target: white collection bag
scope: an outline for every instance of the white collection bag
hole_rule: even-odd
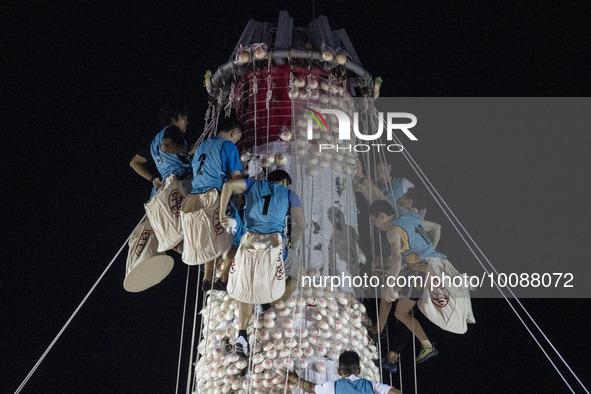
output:
[[[181,219],[184,237],[184,241],[182,257],[183,262],[189,265],[199,265],[215,259],[230,249],[233,241],[233,235],[227,232],[220,223],[219,218],[219,192],[215,189],[202,194],[190,194],[184,202],[181,211]]]
[[[187,194],[182,184],[175,175],[171,175],[165,181],[154,196],[144,205],[146,212],[159,243],[158,251],[162,252],[172,248],[182,241],[183,237],[180,215],[182,203]]]
[[[255,304],[261,304],[273,302],[282,297],[285,291],[285,272],[283,262],[283,245],[280,233],[266,234],[258,234],[247,232],[242,238],[234,260],[230,268],[227,289],[228,294],[233,298],[244,303]]]
[[[459,334],[464,334],[467,330],[467,323],[475,323],[468,286],[450,286],[448,279],[461,275],[448,260],[441,258],[428,258],[429,265],[426,272],[430,278],[425,285],[421,299],[418,301],[418,305],[423,314],[432,322],[447,331]],[[432,286],[432,280],[436,277],[442,279],[439,286]],[[443,280],[443,274],[449,278]],[[436,279],[435,284],[439,284]]]
[[[133,232],[128,243],[129,247],[126,266],[126,273],[123,285],[124,289],[130,292],[139,292],[147,289],[161,282],[173,269],[174,261],[172,257],[168,256],[164,253],[158,252],[158,241],[148,220],[144,220]]]

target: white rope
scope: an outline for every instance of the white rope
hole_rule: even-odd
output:
[[[269,151],[269,145],[270,123],[270,101],[272,97],[272,93],[271,86],[272,82],[271,77],[271,68],[270,70],[271,57],[269,57],[269,67],[267,70],[268,75],[267,79],[267,83],[266,104],[267,119],[266,120],[267,125],[266,130],[266,155],[268,161]]]
[[[488,274],[489,272],[470,245],[458,227],[459,225],[475,246],[484,257],[493,270],[497,273],[496,269],[484,254],[453,212],[412,157],[405,147],[402,152],[408,163],[415,172],[457,232],[483,269]],[[495,282],[494,285],[514,312],[518,318],[564,382],[573,393],[576,393],[548,354],[509,300],[501,288]],[[522,304],[518,301],[519,304],[564,364],[586,392],[589,392],[568,364],[556,349]],[[397,135],[393,135],[393,138],[398,144],[402,144]],[[517,301],[518,300],[511,290],[507,289]],[[458,225],[451,219],[450,214],[458,223]]]
[[[533,323],[537,329],[548,343],[564,364],[571,373],[586,392],[588,394],[590,393],[588,389],[584,385],[578,377],[573,371],[569,365],[555,347],[538,325],[531,315],[530,315],[526,309],[521,303],[519,299],[513,295],[515,299],[522,309]],[[488,260],[484,254],[483,255],[488,262]],[[496,273],[496,268],[495,270],[493,266],[493,271],[494,269]]]
[[[378,163],[383,164],[387,164],[384,152],[380,151],[377,159],[375,154],[370,155],[374,160],[366,159],[365,164],[370,183],[372,179],[370,172],[370,161],[374,162],[372,167],[376,168]],[[378,337],[378,349],[381,381],[384,381],[383,376],[383,367],[381,354],[382,352],[382,345],[381,334]],[[375,288],[377,323],[378,329],[380,325],[379,310],[380,312],[378,301],[377,288]],[[400,386],[402,390],[402,379],[401,365],[400,358],[400,353],[398,356]],[[375,250],[373,243],[372,242],[371,247],[374,265],[377,262]],[[370,239],[374,239],[374,230],[373,225],[370,220]],[[386,187],[392,190],[391,178],[386,179]],[[373,188],[369,187],[370,205],[373,200]],[[382,240],[381,233],[378,233],[379,248],[382,249]],[[367,124],[369,123],[368,119],[364,119],[362,127],[366,129],[368,128]],[[386,333],[389,333],[389,325],[387,321],[384,327]],[[389,353],[389,336],[386,337],[386,345]],[[365,105],[369,108],[367,97],[365,97]],[[361,111],[369,118],[368,111]],[[392,378],[390,374],[389,377],[390,385],[392,385]],[[383,255],[380,263],[383,265]],[[375,122],[375,118],[371,120]],[[396,207],[393,208],[397,211]],[[393,304],[392,307],[396,307]]]
[[[385,196],[389,199],[388,193],[392,193],[391,194],[393,198],[392,205],[396,214],[399,215],[399,212],[395,195],[392,183],[392,177],[390,173],[390,175],[386,180],[386,186],[385,184],[386,191]],[[385,150],[381,150],[377,153],[380,155],[380,159],[384,172],[386,167],[388,164],[385,154]],[[367,107],[369,106],[369,102],[367,101],[367,97],[365,97]],[[380,120],[373,120],[377,123]],[[382,142],[382,138],[380,138],[380,142]]]
[[[379,303],[378,299],[379,299],[377,292],[377,286],[374,291],[375,293],[376,316],[377,332],[377,349],[379,364],[380,381],[382,382],[384,381],[383,376],[383,369],[382,356],[381,337],[381,333],[379,330],[380,325],[379,310]],[[375,263],[375,254],[374,256],[374,260],[373,260]]]
[[[199,327],[199,331],[197,334],[197,338],[201,338],[203,330],[204,322],[203,315],[202,311],[205,309],[207,298],[206,294],[202,292],[201,310],[199,314],[201,314],[200,322]],[[196,305],[199,300],[199,287],[201,284],[201,270],[199,270],[196,292],[195,299]],[[197,365],[200,359],[199,349],[197,345],[197,350],[195,358],[195,361],[193,365]],[[193,378],[192,388],[192,392],[194,392],[198,389],[196,388],[197,382],[197,377]],[[217,266],[214,264],[212,279],[215,278]]]
[[[374,287],[375,302],[376,306],[376,311],[377,337],[379,367],[380,377],[380,381],[383,382],[383,371],[381,339],[380,324],[380,319],[379,315],[380,313],[378,292],[377,287]],[[369,226],[370,230],[370,237],[369,237],[371,241],[370,245],[372,257],[372,266],[376,264],[376,255],[373,241],[375,232],[374,231],[374,227],[368,215]],[[369,156],[366,162],[366,168],[368,176],[369,176],[370,163]],[[370,186],[369,191],[369,195],[370,201],[367,202],[371,204],[371,200],[373,199],[372,193],[372,189]],[[364,185],[359,185],[362,187]],[[375,162],[375,156],[374,159]]]
[[[331,218],[330,218],[332,230],[332,253],[328,253],[330,249],[326,251],[330,261],[331,256],[334,268],[332,272],[332,275],[338,276],[337,267],[337,260],[338,256],[337,249],[335,245],[336,241],[337,227],[335,221],[335,209],[336,209],[334,193],[335,185],[332,183],[335,182],[334,170],[334,166],[331,162],[330,171],[330,180],[331,204],[329,208],[331,213]],[[310,84],[311,78],[310,69],[311,63],[308,68],[307,83],[307,100],[306,104],[309,108],[310,102],[311,91]],[[332,348],[336,350],[336,336],[334,334]],[[328,121],[332,130],[333,123],[332,116]],[[336,331],[336,318],[333,323]],[[330,266],[327,274],[331,273]],[[349,330],[350,341],[352,341]],[[350,328],[353,325],[349,325]]]
[[[202,305],[200,322],[199,329],[197,336],[201,340],[203,332],[204,324],[204,315],[202,311],[205,309],[207,298],[206,294],[202,294],[202,301],[201,305]],[[199,346],[197,346],[197,352],[195,358],[195,365],[199,364],[200,359]],[[196,384],[197,386],[197,376],[193,381],[193,387],[192,391],[195,392],[197,389]],[[197,303],[199,299],[199,287],[197,287],[196,295],[195,298],[196,298],[195,302]],[[203,338],[205,341],[205,347],[207,350],[207,339]],[[200,275],[198,279],[198,284],[201,284]],[[214,278],[215,276],[215,264],[214,266]],[[199,269],[199,275],[202,273]],[[208,322],[209,320],[209,312],[208,314]],[[209,330],[206,334],[209,335]]]
[[[347,176],[346,171],[341,187],[343,187],[344,199],[342,214],[343,219],[342,228],[346,232],[347,242],[347,268],[349,275],[352,275],[351,265],[355,253],[357,253],[357,258],[355,263],[356,269],[355,274],[360,275],[360,264],[358,252],[358,242],[355,243],[355,252],[352,257],[351,252],[350,227],[348,219],[353,221],[352,214],[349,210],[351,207],[348,190],[350,186],[352,192],[354,192],[353,187],[353,183],[354,175]],[[349,323],[349,342],[353,342],[353,325]],[[354,286],[352,292],[354,297],[358,299]],[[335,247],[335,265],[338,254]],[[331,151],[331,156],[333,155],[334,151]],[[334,168],[332,164],[331,162],[331,168]],[[331,186],[331,190],[335,189]],[[333,217],[334,215],[334,208],[333,210]],[[358,223],[354,223],[358,226]],[[362,299],[362,297],[358,298]],[[367,336],[367,329],[366,334]]]
[[[294,152],[290,149],[289,151],[293,160],[290,163],[290,169],[293,169],[293,173],[298,175],[294,187],[298,195],[303,199],[304,191],[304,178],[307,155],[304,153],[304,159],[300,160],[298,153],[298,139],[301,138],[297,129],[295,107],[295,100],[291,99],[291,129],[293,141],[292,146],[296,147]],[[305,246],[306,234],[302,235],[301,240],[298,244],[298,249],[300,252],[297,257],[302,260],[300,262],[302,269],[307,273],[310,268],[309,264],[311,249],[311,242],[313,227],[311,223],[307,225],[309,241],[307,251]],[[299,298],[303,297],[303,282],[300,275],[301,269],[298,269],[297,282],[295,294],[296,305]],[[293,65],[291,62],[291,56],[288,59],[290,65],[289,86],[290,92],[294,87],[294,82]],[[300,310],[304,320],[307,313],[307,301]],[[299,344],[301,350],[302,334],[302,329],[306,327],[305,323],[304,325],[299,327]],[[311,367],[309,364],[303,372],[305,379],[307,379]],[[284,393],[286,393],[290,383],[286,380],[286,387]],[[313,188],[310,197],[310,201],[313,202]],[[294,363],[296,369],[301,366]],[[289,371],[286,367],[286,379]],[[298,388],[299,384],[300,375],[298,376]],[[292,357],[290,352],[289,359]],[[301,392],[300,388],[296,391]],[[296,306],[293,313],[295,314]]]
[[[381,158],[378,151],[378,157],[376,160],[376,156],[377,155],[373,154],[373,160],[374,168],[378,167],[377,166],[377,162],[384,166],[387,164],[383,150]],[[389,334],[388,336],[389,330],[388,317],[386,317],[386,326],[385,324],[386,335],[387,357],[390,351]],[[383,250],[382,241],[382,237],[381,232],[378,232],[378,239],[380,251],[381,259],[381,263],[382,267],[384,266],[383,257],[381,251]],[[362,111],[368,114],[369,104],[367,96],[365,96],[364,99],[365,101],[366,111]],[[386,179],[387,187],[392,188],[391,182],[391,178]],[[370,187],[370,206],[373,201],[373,197],[371,197],[373,187]],[[400,371],[399,375],[400,379],[400,387],[402,391],[402,375]],[[372,179],[369,173],[369,164],[367,167],[369,179],[370,184]],[[392,378],[390,373],[389,378],[390,385],[392,385]],[[393,302],[391,307],[395,308],[396,306]],[[380,358],[380,368],[382,365],[380,356]],[[400,360],[398,360],[399,366],[401,365]],[[369,225],[373,228],[373,223]],[[395,206],[396,213],[397,215],[397,210]],[[381,336],[380,338],[380,345],[381,343]],[[379,316],[379,309],[378,314]],[[399,356],[400,359],[400,353]]]
[[[212,316],[211,311],[213,301],[210,300],[213,298],[211,295],[210,299],[209,307],[207,311],[207,320],[205,334],[203,335],[203,339],[205,342],[204,348],[204,352],[206,352],[209,346],[209,337],[212,329],[210,325],[211,317]],[[206,315],[202,314],[200,329],[200,336],[203,331],[204,325],[203,319]],[[208,298],[204,291],[202,304],[205,305],[207,304]],[[201,272],[199,269],[199,274],[198,283],[201,283],[200,276]],[[198,299],[199,290],[197,290],[196,298]],[[199,351],[196,358],[199,359]],[[214,270],[215,272],[215,265]]]
[[[385,325],[386,333],[386,344],[388,352],[386,355],[386,356],[389,362],[390,361],[388,355],[389,357],[390,349],[390,343],[389,338],[390,340],[389,331],[389,325],[387,321],[386,322],[386,327]],[[389,385],[392,386],[392,375],[390,372],[388,375],[389,381]]]
[[[180,338],[179,355],[177,367],[177,373],[176,386],[175,393],[178,394],[180,375],[181,364],[182,352],[183,345],[184,331],[186,311],[187,299],[189,281],[190,271],[190,267],[191,266],[187,265],[187,274],[185,290],[185,295],[184,299],[183,312]]]
[[[253,71],[252,89],[254,102],[253,103],[254,117],[253,115],[254,139],[254,154],[255,160],[257,157],[257,119],[258,115],[257,112],[257,98],[258,88],[256,71]],[[254,57],[253,60],[253,70],[257,70],[254,66]]]
[[[295,317],[295,313],[296,309],[298,309],[297,305],[298,295],[297,297],[299,287],[301,290],[303,285],[299,279],[299,274],[295,277],[298,279],[296,280],[295,293],[293,290],[290,295],[296,294],[295,299],[296,305],[293,309],[292,315],[292,319],[295,323],[296,320]],[[286,383],[284,388],[283,393],[286,394],[289,387],[289,368],[285,367],[285,381]],[[304,326],[298,325],[299,334],[299,338],[298,345],[301,350],[302,336],[303,328],[305,327],[305,323]],[[292,361],[292,355],[290,351],[288,358],[288,360]],[[293,278],[294,272],[292,272],[292,277],[290,284],[295,279]],[[294,368],[296,369],[300,366],[296,365],[294,360]],[[303,244],[303,238],[302,241],[297,249]],[[295,253],[295,249],[294,251],[290,250],[290,253]],[[293,271],[294,264],[296,263],[292,263],[292,270]],[[300,313],[303,316],[302,312],[301,310]],[[300,258],[299,254],[297,257]]]
[[[186,390],[186,394],[190,394],[191,381],[192,375],[192,369],[193,365],[192,365],[194,346],[196,330],[197,311],[198,307],[198,297],[199,287],[201,280],[201,269],[199,272],[196,286],[197,290],[197,294],[195,302],[194,313],[191,344],[190,349],[190,355],[188,373]]]
[[[226,104],[225,108],[226,114],[225,112],[226,117],[230,117],[232,107],[235,100],[235,94],[234,92],[235,88],[234,79],[233,79],[230,86],[230,91],[228,97],[228,101]]]
[[[389,315],[391,312],[391,308],[387,317],[386,315],[386,320],[384,328],[386,331],[386,342],[387,350],[386,357],[388,356],[390,351],[389,336],[389,326],[388,321]],[[380,262],[382,267],[384,267],[384,257],[382,253],[383,249],[382,240],[382,236],[381,232],[378,232],[378,239],[380,254]],[[391,374],[389,374],[389,379],[390,385],[392,385]],[[395,307],[393,301],[390,308]],[[375,167],[375,155],[374,157],[374,169]],[[384,279],[388,276],[384,275]],[[381,357],[380,358],[380,365],[381,363]],[[380,338],[380,344],[381,342],[381,336]],[[378,314],[379,316],[379,309]],[[371,192],[371,187],[370,190]],[[381,352],[380,355],[381,356]]]
[[[373,168],[377,167],[378,163],[384,167],[388,164],[385,156],[385,152],[383,150],[378,152],[378,154],[372,154],[373,160]],[[398,357],[400,388],[402,390],[403,381],[401,363],[401,355],[399,352]],[[390,190],[393,194],[392,179],[393,178],[389,177],[385,179],[386,185],[386,191]],[[387,334],[389,331],[389,325],[386,319],[385,327],[387,338],[387,349],[389,354],[390,350],[389,343],[389,337]],[[380,251],[383,249],[381,232],[378,232],[378,239]],[[369,102],[367,97],[365,97],[365,101],[366,111],[362,111],[365,113],[369,113]],[[382,370],[381,353],[381,337],[379,337],[380,366]],[[370,168],[369,163],[366,164],[370,184],[372,182],[372,178],[369,172]],[[372,190],[374,189],[370,186],[369,190],[370,196],[370,206],[373,201]],[[396,213],[398,216],[398,210],[394,201],[393,206]],[[414,369],[415,375],[415,387],[416,385],[416,364]],[[381,255],[381,261],[382,267],[384,266],[383,257]],[[370,221],[370,231],[373,230],[373,225]],[[391,374],[389,374],[390,381],[390,385],[392,385]],[[396,306],[393,302],[391,307],[396,308]],[[415,348],[413,342],[413,353],[415,353]],[[379,308],[378,310],[378,321],[379,319]],[[378,120],[373,119],[374,123]],[[372,250],[373,248],[373,242],[372,244]],[[377,298],[376,303],[377,305]],[[416,386],[415,391],[416,393]]]
[[[415,320],[414,315],[414,305],[411,310],[412,322],[412,328],[411,333],[412,331],[413,349],[413,357],[414,379],[414,384],[415,394],[417,394],[418,390],[417,369],[416,354],[416,343],[414,331],[415,326],[414,325]]]
[[[402,357],[400,353],[398,355],[398,367],[399,377],[400,391],[403,391],[403,379],[402,374],[403,376],[402,367]]]
[[[253,311],[252,315],[253,321],[253,330],[251,331],[251,335],[254,339],[251,341],[247,334],[247,347],[249,351],[248,362],[248,374],[251,380],[248,386],[248,393],[250,393],[253,387],[252,382],[253,384],[254,366],[254,354],[256,350],[256,343],[259,329],[254,328],[254,321],[258,322],[261,315],[259,308],[256,308],[256,314],[254,311],[255,308],[253,304]],[[251,342],[253,343],[251,347]]]
[[[200,145],[203,141],[205,139],[209,136],[214,134],[216,126],[216,122],[218,117],[218,112],[216,108],[212,103],[210,99],[206,113],[205,119],[204,130],[195,143],[195,147],[196,146]]]
[[[79,311],[95,289],[127,244],[133,233],[137,228],[146,218],[146,213],[144,215],[127,238],[111,261],[102,273],[97,280],[70,317],[34,366],[14,393],[17,394],[21,392],[21,391],[35,372],[39,366],[58,340]]]
[[[297,184],[293,186],[295,187],[297,195],[303,197],[303,183],[302,170],[301,164],[298,164],[297,144],[299,136],[299,132],[296,132],[297,126],[296,122],[295,107],[294,100],[290,100],[291,102],[291,126],[290,130],[292,134],[293,144],[289,144],[288,152],[293,160],[290,160],[290,170],[294,169],[293,170],[293,174],[298,174]],[[290,92],[294,85],[293,79],[294,79],[291,62],[290,65],[289,88]],[[295,146],[295,152],[292,151],[292,146]],[[302,245],[305,238],[302,235]]]
[[[380,323],[380,309],[378,299],[381,299],[378,296],[377,286],[374,289],[376,312],[376,320],[378,335],[377,345],[378,349],[378,357],[380,376],[380,380],[384,383],[382,356],[382,343],[381,332],[379,331]],[[370,184],[372,178],[370,172],[370,162],[373,162],[374,169],[377,165],[376,154],[370,154],[372,160],[368,156],[364,163],[366,168]],[[389,325],[386,319],[384,328],[386,335],[386,347],[389,355],[389,337],[387,333],[389,332]],[[372,241],[370,247],[371,248],[372,260],[374,266],[377,262],[376,253],[374,245]],[[373,240],[375,236],[374,227],[368,216],[370,232],[370,239]],[[373,199],[373,188],[369,187],[369,200],[370,206]],[[368,130],[368,120],[364,119],[362,122],[362,128]],[[377,233],[380,251],[382,247],[381,233]],[[380,252],[380,262],[383,267],[383,257]],[[400,386],[402,390],[402,375],[400,372]],[[389,373],[389,380],[391,386],[392,384],[392,377]],[[381,160],[381,164],[385,163],[385,158]],[[368,111],[361,111],[367,116]],[[399,366],[400,364],[400,354],[399,356]],[[362,171],[361,167],[358,171]],[[367,97],[366,99],[366,106],[367,104]]]

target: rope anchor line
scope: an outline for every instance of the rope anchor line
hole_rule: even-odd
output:
[[[135,229],[145,220],[147,215],[145,214],[138,223],[122,245],[111,261],[104,270],[78,306],[42,355],[20,385],[15,392],[15,394],[19,394],[48,354],[80,310],[95,289],[124,249],[127,245]]]
[[[402,153],[406,160],[433,198],[442,211],[482,268],[488,275],[490,272],[483,263],[481,259],[471,245],[476,249],[494,272],[498,274],[497,270],[460,221],[411,155],[409,151],[405,148]],[[527,331],[572,393],[576,393],[555,363],[515,308],[501,288],[495,282],[495,286]],[[510,288],[508,288],[509,293],[516,301],[520,307],[562,362],[586,393],[589,394],[589,391],[559,352],[544,332]],[[398,136],[393,135],[393,140],[402,145],[402,143]]]

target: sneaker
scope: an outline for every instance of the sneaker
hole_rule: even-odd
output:
[[[439,354],[437,350],[434,346],[429,348],[430,347],[425,347],[423,346],[419,354],[416,358],[415,361],[417,365],[424,362],[433,357]]]
[[[227,284],[221,281],[221,279],[217,279],[213,284],[213,289],[215,290],[222,291],[226,291]]]
[[[383,357],[381,360],[381,366],[384,370],[385,369],[391,373],[394,373],[398,371],[398,360],[396,360],[393,364],[387,357]],[[379,369],[380,365],[380,361],[378,360],[373,360],[374,363]]]
[[[242,336],[239,336],[235,342],[235,348],[238,355],[244,357],[249,357],[249,345],[247,339]]]

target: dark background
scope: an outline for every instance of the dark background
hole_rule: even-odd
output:
[[[4,229],[7,233],[3,250],[1,371],[0,392],[14,392],[139,220],[151,186],[128,167],[129,159],[158,132],[157,109],[172,95],[183,97],[191,107],[188,140],[195,141],[202,129],[207,97],[202,85],[204,72],[227,61],[249,18],[276,24],[279,10],[288,10],[298,26],[306,25],[313,17],[311,2],[170,2],[151,5],[101,1],[72,4],[27,1],[2,4],[0,17],[4,154]],[[345,27],[365,68],[384,79],[382,96],[589,96],[590,11],[586,2],[572,1],[537,9],[518,2],[476,2],[460,5],[450,2],[316,2],[315,15],[326,14],[333,29]],[[513,135],[482,135],[476,129],[449,135],[428,135],[421,140],[432,147],[418,161],[492,261],[553,260],[559,273],[571,266],[589,263],[585,251],[589,237],[589,135],[558,129],[554,135],[538,135],[534,129]],[[25,388],[24,393],[157,393],[174,392],[186,268],[179,262],[170,276],[156,287],[140,294],[129,294],[122,289],[125,259],[121,256]],[[463,336],[444,333],[427,325],[442,354],[418,369],[420,393],[569,392],[563,382],[503,300],[473,300],[477,323]],[[527,299],[522,302],[587,386],[591,385],[588,329],[591,324],[588,300]],[[445,222],[441,249],[457,260],[464,252]],[[405,369],[405,392],[412,392],[411,370]],[[183,361],[181,383],[188,367]],[[549,217],[550,209],[561,214]]]

